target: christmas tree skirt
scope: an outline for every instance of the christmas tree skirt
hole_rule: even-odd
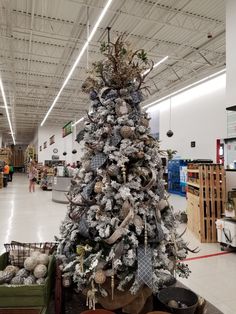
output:
[[[152,295],[152,290],[147,287],[146,286],[141,289],[134,295],[133,295],[127,291],[123,292],[119,291],[120,290],[115,289],[114,295],[114,299],[112,301],[111,294],[111,290],[108,285],[105,288],[109,293],[107,297],[103,297],[99,298],[99,302],[105,309],[114,310],[122,308],[123,312],[123,313],[138,314],[142,313],[142,311],[145,305],[148,298]]]

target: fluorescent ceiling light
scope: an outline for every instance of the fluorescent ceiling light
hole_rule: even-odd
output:
[[[75,69],[82,57],[94,35],[99,25],[106,13],[110,5],[113,0],[108,0],[105,7],[104,8],[101,13],[88,38],[81,50],[71,69],[62,85],[62,86],[55,98],[51,106],[47,112],[42,122],[41,121],[41,126],[43,126],[46,120],[56,103],[62,92],[72,75]]]
[[[169,56],[167,56],[165,57],[158,62],[153,65],[153,68],[155,68],[168,59]],[[147,69],[147,70],[143,72],[143,75],[148,74],[146,73],[150,72],[150,69]]]
[[[10,119],[7,103],[5,94],[3,84],[1,78],[0,79],[0,87],[1,91],[4,104],[5,110],[6,112],[9,125],[11,134],[13,141],[14,145],[16,144],[15,141],[14,133],[13,130],[12,125]]]
[[[223,73],[227,70],[225,69],[223,69],[219,71],[200,80],[187,86],[180,89],[170,94],[159,99],[148,104],[144,106],[143,105],[143,109],[146,109],[151,107],[159,103],[168,98],[178,94],[186,90],[199,84]]]

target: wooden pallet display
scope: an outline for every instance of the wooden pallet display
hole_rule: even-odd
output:
[[[198,237],[201,242],[217,242],[217,236],[215,223],[217,219],[222,217],[226,198],[225,193],[226,193],[225,186],[225,171],[223,166],[218,164],[199,164],[197,169],[189,169],[188,172],[196,174],[194,178],[189,177],[188,185],[189,189],[187,194],[188,202],[187,210],[189,218],[188,227]],[[198,179],[200,183],[193,183]]]

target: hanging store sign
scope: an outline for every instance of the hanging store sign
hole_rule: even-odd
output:
[[[63,126],[62,131],[62,137],[66,137],[68,135],[72,133],[72,121],[68,122],[67,124]]]

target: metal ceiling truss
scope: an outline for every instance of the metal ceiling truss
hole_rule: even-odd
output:
[[[11,111],[11,117],[18,134],[17,141],[28,141],[34,132],[52,102],[86,38],[87,28],[86,16],[98,16],[103,8],[104,1],[62,0],[34,0],[30,1],[0,0],[0,67]],[[153,0],[124,0],[113,2],[106,16],[106,22],[102,23],[98,29],[96,35],[89,45],[89,64],[101,58],[100,49],[100,42],[106,40],[106,27],[111,26],[111,39],[123,34],[125,29],[126,39],[136,48],[142,47],[155,62],[168,55],[168,59],[165,63],[154,69],[146,83],[149,87],[152,99],[159,98],[205,75],[209,75],[223,67],[225,63],[225,25],[223,7],[223,0],[206,0],[201,4],[196,0],[175,0],[171,1]],[[79,119],[84,115],[91,104],[86,95],[81,92],[81,85],[87,75],[87,62],[84,58],[77,68],[74,74],[61,95],[47,122],[51,125],[58,125],[75,118]],[[0,126],[0,130],[4,130],[8,139],[8,126],[5,120]],[[206,37],[209,32],[213,34],[212,38]],[[56,10],[51,10],[54,3]],[[90,19],[91,25],[95,21]]]

